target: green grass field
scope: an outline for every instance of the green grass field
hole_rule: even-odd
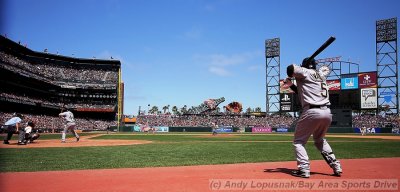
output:
[[[294,151],[291,142],[294,136],[288,135],[271,134],[267,135],[238,134],[228,137],[223,136],[211,137],[207,134],[194,134],[190,135],[176,134],[110,134],[96,137],[91,139],[136,140],[148,140],[154,143],[147,144],[124,146],[52,148],[0,148],[0,172],[44,171],[59,170],[98,169],[126,168],[143,167],[178,166],[241,163],[281,161],[294,161]],[[327,138],[339,159],[369,158],[384,157],[400,157],[400,140],[392,140],[357,138],[337,138],[328,136]],[[323,160],[311,141],[306,146],[311,160]],[[43,135],[40,139],[60,139],[60,134]]]

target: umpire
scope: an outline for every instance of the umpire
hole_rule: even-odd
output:
[[[3,144],[9,144],[9,140],[11,139],[13,134],[17,132],[18,132],[21,127],[21,123],[23,118],[22,114],[17,113],[3,125],[5,125],[5,132],[7,132],[7,134],[4,138]]]

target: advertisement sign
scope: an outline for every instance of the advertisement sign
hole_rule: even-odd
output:
[[[217,133],[218,132],[233,132],[233,128],[231,127],[219,127],[215,129]]]
[[[366,88],[360,90],[361,92],[360,97],[361,95],[361,100],[360,105],[361,103],[361,109],[376,109],[377,107],[378,99],[377,92],[377,88]]]
[[[281,128],[277,128],[276,132],[284,132],[285,133],[289,131],[288,128],[284,127],[279,127]]]
[[[366,132],[367,134],[376,133],[380,133],[382,132],[381,128],[366,128]],[[353,128],[354,132],[357,133],[361,133],[361,128]]]
[[[339,79],[335,79],[337,80],[326,80],[327,86],[328,86],[328,90],[334,90],[332,91],[338,90],[342,89],[341,88],[340,84],[341,86],[341,84]]]
[[[159,126],[155,126],[157,127],[153,127],[155,128],[155,132],[169,132],[169,127]]]
[[[270,133],[272,132],[272,128],[270,127],[253,127],[252,130],[253,133]]]
[[[391,91],[385,91],[381,92],[381,95],[395,95],[395,92]]]
[[[370,72],[368,73],[362,73],[358,74],[358,76],[359,88],[370,88],[377,87],[377,76],[376,72]]]
[[[133,131],[136,132],[140,132],[141,131],[141,127],[137,125],[134,125]]]
[[[293,94],[283,93],[281,93],[280,96],[280,110],[284,112],[288,112],[293,110]]]
[[[391,100],[396,98],[395,96],[395,92],[393,91],[384,91],[379,94],[383,97],[383,100],[385,104],[386,102],[388,106],[389,104],[389,106],[394,108],[396,106],[391,106],[396,102],[394,102]]]
[[[123,122],[128,123],[136,123],[136,117],[131,117],[133,118],[128,117],[124,117]]]
[[[356,74],[345,74],[341,76],[341,88],[342,90],[353,89],[358,89],[358,75]]]

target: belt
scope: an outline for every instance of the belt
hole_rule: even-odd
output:
[[[330,106],[328,105],[309,105],[309,109],[317,108],[321,108],[325,107],[330,108]]]

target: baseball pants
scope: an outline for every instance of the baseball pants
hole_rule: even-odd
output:
[[[6,134],[7,133],[4,137],[4,141],[8,141],[13,137],[11,136],[15,133],[16,129],[16,126],[14,126],[6,125],[4,131],[5,129]]]
[[[78,137],[79,139],[79,135],[76,133],[75,128],[76,124],[74,123],[67,123],[64,127],[64,129],[62,133],[62,141],[65,141],[66,139],[66,134],[68,131],[69,129],[77,139]]]
[[[301,115],[297,123],[295,130],[294,140],[293,144],[294,146],[297,163],[299,169],[303,169],[310,170],[310,165],[309,158],[307,152],[305,148],[305,144],[306,144],[311,135],[313,136],[314,144],[320,152],[326,152],[331,153],[332,149],[324,137],[331,123],[332,119],[332,115],[330,109],[326,107],[322,108],[316,108],[305,110]]]

